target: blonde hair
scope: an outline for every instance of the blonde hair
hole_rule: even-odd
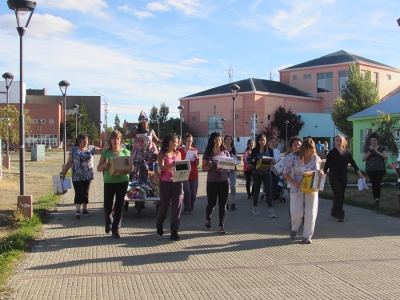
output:
[[[303,140],[299,150],[298,154],[300,157],[301,164],[302,163],[304,163],[304,157],[306,150],[311,149],[313,150],[312,155],[316,155],[316,151],[315,144],[313,140],[309,138],[307,138]]]
[[[342,139],[342,143],[341,147],[342,149],[346,149],[347,145],[347,139],[341,134],[337,134],[334,139],[336,139],[336,137],[340,137]]]

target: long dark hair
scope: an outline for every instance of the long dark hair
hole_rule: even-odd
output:
[[[87,136],[89,135],[83,134],[79,134],[75,141],[75,146],[79,146],[80,141],[84,140],[89,137]]]
[[[298,136],[295,136],[291,137],[288,144],[288,148],[286,153],[291,153],[292,151],[292,149],[291,149],[295,141],[303,142],[302,141],[302,139]]]
[[[208,140],[207,147],[206,146],[205,152],[206,154],[211,155],[215,154],[214,151],[214,146],[215,144],[214,139],[217,137],[221,137],[222,142],[223,140],[221,134],[218,132],[213,132],[210,136]],[[223,142],[220,147],[220,150],[227,150]]]
[[[170,133],[163,137],[163,139],[162,144],[160,152],[164,155],[168,152],[169,144],[169,143],[175,139],[177,139],[177,137],[175,133]]]
[[[259,139],[260,141],[263,137],[264,138],[266,142],[264,152],[262,153],[266,153],[268,151],[268,147],[266,135],[264,134],[258,134],[256,138],[256,146],[255,144],[256,153],[260,153],[260,148]]]
[[[223,140],[225,145],[226,145],[226,140],[229,136],[231,139],[231,145],[230,146],[233,150],[234,146],[234,141],[232,136],[228,134],[226,135],[225,136]]]
[[[250,143],[253,143],[254,146],[254,140],[253,139],[249,139],[247,142],[247,146],[245,150],[246,151],[250,151],[253,149],[250,149],[250,145],[249,147]]]

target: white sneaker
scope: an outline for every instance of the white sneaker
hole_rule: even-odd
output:
[[[276,218],[276,216],[273,210],[270,210],[269,213],[269,217],[272,218]]]
[[[258,208],[256,207],[254,207],[252,211],[253,215],[259,215],[260,214]]]

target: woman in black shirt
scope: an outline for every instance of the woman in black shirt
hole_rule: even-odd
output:
[[[329,179],[334,196],[333,204],[331,212],[331,216],[337,218],[339,222],[343,222],[345,214],[343,208],[343,201],[346,187],[347,183],[347,167],[350,162],[351,165],[361,178],[365,178],[364,177],[355,162],[350,152],[346,150],[347,142],[343,135],[336,135],[334,141],[335,147],[329,152],[327,156],[326,161],[324,168],[324,172],[325,174],[329,168]]]

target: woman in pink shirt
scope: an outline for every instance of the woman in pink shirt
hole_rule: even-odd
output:
[[[168,134],[163,138],[161,149],[158,155],[158,164],[160,172],[160,203],[156,218],[157,222],[157,231],[158,235],[162,236],[164,232],[163,227],[164,220],[166,219],[168,210],[171,202],[171,234],[170,239],[177,241],[180,239],[177,232],[180,224],[180,217],[182,202],[182,182],[173,182],[173,170],[177,161],[181,161],[181,155],[179,151],[177,151],[178,139],[174,134]]]

